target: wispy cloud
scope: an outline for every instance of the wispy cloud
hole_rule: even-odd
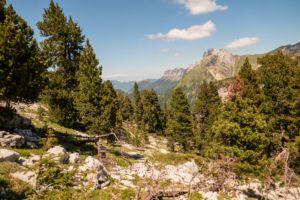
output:
[[[237,39],[234,41],[229,43],[226,47],[228,49],[232,49],[244,47],[253,45],[254,44],[260,42],[260,39],[257,37],[255,37],[251,38],[248,37],[244,38]]]
[[[162,49],[161,52],[168,52],[168,49]]]
[[[174,0],[175,2],[176,3],[184,5],[185,9],[189,10],[191,15],[203,14],[215,11],[216,10],[224,10],[228,9],[228,6],[217,5],[216,2],[216,0]]]
[[[182,55],[180,53],[176,53],[172,56],[176,57],[180,57]]]
[[[212,33],[216,31],[216,27],[214,23],[209,20],[209,21],[201,25],[196,25],[189,28],[187,30],[183,29],[176,29],[176,28],[169,31],[168,33],[164,34],[161,33],[155,34],[146,35],[149,39],[164,38],[163,40],[168,42],[169,41],[175,41],[176,39],[191,40],[195,40],[203,38],[210,37]]]

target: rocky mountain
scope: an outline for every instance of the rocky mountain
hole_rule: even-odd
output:
[[[125,92],[128,92],[134,85],[135,81],[124,82],[120,82],[115,80],[111,80],[112,83],[114,87],[114,89],[119,89]]]
[[[163,76],[168,77],[168,76],[175,77],[183,77],[185,75],[186,71],[186,69],[182,68],[176,68],[172,70],[170,70],[170,69],[164,72]]]
[[[187,69],[183,72],[183,68],[176,68],[173,73],[172,70],[167,70],[168,74],[174,74],[178,73],[183,75],[181,79],[175,87],[175,85],[171,88],[167,90],[159,96],[159,100],[161,104],[165,99],[169,105],[169,103],[173,90],[177,87],[181,87],[188,98],[189,103],[193,106],[200,88],[200,84],[205,80],[207,82],[213,81],[217,83],[219,88],[223,87],[227,84],[229,84],[233,77],[237,76],[240,68],[244,62],[247,56],[254,70],[260,67],[256,60],[266,54],[242,55],[233,55],[224,49],[217,49],[209,48],[203,55],[201,59],[194,64],[190,64]],[[296,55],[300,55],[300,43],[292,45],[282,46],[268,53],[273,54],[277,52],[278,50],[282,50],[285,54],[290,54],[295,53]],[[224,91],[219,90],[223,95]]]

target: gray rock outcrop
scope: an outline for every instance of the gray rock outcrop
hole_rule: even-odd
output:
[[[185,75],[186,71],[186,69],[182,68],[176,68],[172,70],[168,70],[164,72],[163,76],[176,76],[183,77]]]
[[[68,164],[69,154],[63,147],[59,146],[56,146],[52,148],[47,151],[48,154],[52,154],[58,157],[55,158],[60,161],[61,164]]]
[[[13,134],[8,133],[10,132],[0,131],[0,145],[4,147],[19,147],[25,144],[29,147],[32,148],[38,148],[39,142],[40,137],[35,133],[34,133],[29,129],[24,130],[16,128],[13,133]]]
[[[80,158],[79,153],[76,152],[69,155],[68,163],[71,163],[78,164],[82,163],[82,159]]]
[[[0,149],[0,162],[17,162],[20,157],[20,154],[14,151],[5,149]]]

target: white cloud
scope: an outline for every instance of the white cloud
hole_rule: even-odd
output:
[[[163,49],[160,51],[164,52],[168,52],[168,49]]]
[[[201,25],[196,25],[189,28],[187,30],[183,29],[181,30],[176,28],[169,31],[168,33],[164,34],[159,33],[155,35],[154,34],[146,35],[149,39],[162,38],[163,38],[163,41],[167,41],[167,42],[176,40],[177,39],[192,40],[196,40],[202,38],[210,37],[212,33],[216,31],[216,28],[214,23],[209,20],[209,21]]]
[[[203,14],[215,11],[216,10],[224,10],[228,9],[228,6],[217,5],[216,2],[216,0],[174,0],[176,3],[184,5],[185,9],[190,10],[190,14],[195,15],[199,14]]]
[[[243,47],[250,46],[258,42],[260,42],[260,39],[257,37],[249,38],[248,36],[247,38],[243,38],[237,39],[234,41],[229,43],[226,47],[228,49],[232,49],[239,48]]]
[[[176,53],[172,56],[176,57],[180,57],[180,53]]]

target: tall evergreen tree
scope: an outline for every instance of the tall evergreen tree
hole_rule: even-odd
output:
[[[293,83],[297,75],[295,71],[299,66],[297,60],[293,60],[289,55],[285,55],[282,51],[278,51],[275,55],[267,55],[257,61],[262,65],[259,70],[259,74],[261,75],[261,81],[264,86],[263,89],[266,98],[265,102],[261,106],[261,111],[264,115],[266,121],[267,121],[269,129],[273,132],[275,138],[280,138],[282,144],[273,145],[273,149],[279,146],[282,146],[291,139],[295,137],[295,132],[290,131],[289,127],[295,119],[293,117],[291,108],[295,105],[295,96],[299,91],[297,84],[300,83]]]
[[[259,107],[262,102],[264,101],[264,97],[262,89],[260,87],[260,81],[258,76],[256,70],[253,70],[250,62],[247,56],[244,63],[240,68],[238,76],[244,81],[244,93],[242,96],[243,98],[247,98],[251,99],[256,107]]]
[[[170,113],[170,118],[168,119],[166,133],[171,149],[174,150],[174,146],[175,142],[178,142],[182,146],[185,151],[190,149],[189,148],[189,142],[191,141],[192,137],[192,125],[188,101],[180,87],[177,87],[172,94],[172,97],[170,101],[171,106]]]
[[[271,134],[268,130],[267,124],[259,113],[258,109],[254,106],[252,101],[248,99],[243,99],[237,95],[234,102],[226,102],[222,105],[220,113],[217,120],[215,122],[212,127],[212,132],[216,142],[223,146],[228,147],[237,155],[243,159],[246,163],[257,165],[258,161],[262,159],[264,155],[267,155],[269,146],[270,146],[272,139]],[[205,153],[210,153],[215,149],[211,148]]]
[[[0,2],[0,94],[1,92],[0,99],[6,101],[6,108],[10,107],[10,101],[22,101],[31,102],[37,100],[39,93],[43,89],[45,81],[43,74],[45,73],[47,66],[45,61],[40,56],[39,48],[35,38],[33,38],[34,32],[24,19],[16,13],[11,3],[7,8],[5,7],[6,1],[2,0]]]
[[[133,117],[133,107],[131,101],[131,99],[127,96],[125,96],[124,102],[123,106],[122,111],[123,120],[131,120]]]
[[[217,86],[211,81],[208,86],[204,80],[200,87],[200,91],[198,95],[198,100],[195,104],[195,107],[192,112],[193,120],[193,131],[195,136],[196,142],[196,146],[198,146],[202,153],[204,152],[207,145],[211,140],[212,142],[212,137],[211,128],[218,115],[218,109],[221,103],[221,98],[218,94],[218,91]]]
[[[134,88],[133,96],[134,98],[134,116],[135,122],[138,126],[139,127],[143,126],[142,122],[143,112],[143,106],[141,100],[140,93],[138,89],[138,85],[135,81]]]
[[[87,39],[86,47],[83,51],[79,65],[79,69],[76,73],[79,83],[78,87],[78,91],[76,94],[75,102],[75,106],[78,111],[83,123],[85,124],[89,134],[100,134],[106,131],[103,131],[102,120],[103,108],[99,107],[102,101],[102,89],[103,89],[101,76],[102,72],[102,66],[98,67],[99,62],[94,53],[92,47]]]
[[[82,51],[82,45],[85,36],[82,35],[82,31],[78,25],[74,23],[71,17],[68,18],[64,15],[62,10],[56,2],[56,4],[51,0],[49,8],[44,9],[43,20],[42,22],[38,22],[37,25],[40,31],[40,35],[46,39],[40,43],[42,50],[42,54],[47,58],[47,62],[53,69],[48,75],[50,82],[45,91],[45,98],[50,108],[49,114],[53,120],[59,123],[67,125],[72,125],[77,119],[78,113],[74,105],[74,99],[76,95],[76,90],[78,82],[75,76],[78,67],[80,55]]]
[[[158,101],[158,96],[156,92],[152,89],[151,91],[144,89],[142,93],[143,114],[143,123],[145,126],[146,130],[151,132],[156,131],[162,130],[162,125],[161,108]]]

